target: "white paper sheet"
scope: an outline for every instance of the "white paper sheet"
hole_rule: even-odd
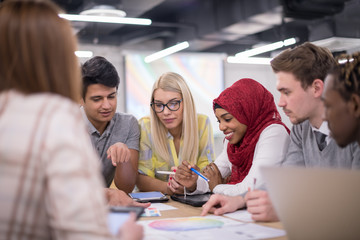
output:
[[[156,208],[160,211],[171,210],[177,209],[177,208],[166,204],[160,203],[151,203],[150,207],[148,208]]]
[[[234,219],[246,222],[254,222],[251,217],[251,214],[246,210],[240,210],[230,213],[223,214],[225,215],[223,216],[229,217],[233,219]]]
[[[244,223],[223,217],[210,215],[211,216],[201,217],[176,218],[142,221],[137,222],[144,226],[144,240],[173,240],[194,239],[199,240],[222,239],[230,240],[234,239],[238,240],[243,239],[262,239],[278,237],[286,235],[284,230],[267,227],[251,223]],[[222,222],[221,226],[217,226],[213,224],[209,223],[212,220]],[[170,225],[176,225],[175,229],[171,230]],[[199,230],[193,230],[194,226],[198,226]],[[183,228],[183,230],[177,230],[176,227]],[[161,227],[157,229],[153,226],[158,226]],[[190,228],[188,224],[193,224]],[[189,222],[185,221],[189,220]]]

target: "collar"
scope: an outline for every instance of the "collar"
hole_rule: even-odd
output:
[[[314,127],[310,124],[311,127],[313,131],[317,131],[322,133],[328,136],[330,135],[330,131],[328,127],[328,123],[327,121],[323,121],[319,129],[318,129]]]
[[[81,112],[84,120],[85,120],[89,134],[91,135],[95,133],[99,136],[100,136],[100,133],[93,125],[88,119],[84,110],[82,106],[81,105],[80,110]],[[114,119],[116,115],[116,113],[112,119],[111,119],[109,124],[108,125],[105,129],[102,136],[107,137],[110,133],[109,129],[115,124],[115,120]]]
[[[311,127],[314,132],[317,131],[322,133],[326,135],[326,143],[329,144],[331,138],[330,133],[330,131],[328,127],[328,123],[327,121],[323,121],[319,129],[318,129],[314,127],[310,124]]]
[[[169,131],[167,133],[167,137],[169,140],[173,140],[173,136],[171,135]]]

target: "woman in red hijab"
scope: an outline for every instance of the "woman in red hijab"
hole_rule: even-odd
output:
[[[243,195],[247,192],[249,187],[253,188],[255,180],[257,187],[261,187],[264,183],[259,170],[261,166],[279,165],[286,151],[289,140],[289,131],[286,126],[282,123],[281,118],[277,110],[272,94],[259,83],[252,79],[240,79],[231,86],[224,90],[213,102],[214,111],[219,123],[219,129],[225,134],[224,147],[223,152],[216,158],[215,162],[210,164],[204,168],[203,173],[210,181],[207,182],[190,171],[189,167],[197,167],[191,166],[185,161],[179,166],[175,176],[176,181],[187,187],[188,193],[193,194],[204,193],[210,191],[230,196]]]

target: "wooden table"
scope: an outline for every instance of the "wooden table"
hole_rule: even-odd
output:
[[[167,218],[184,217],[199,216],[203,208],[199,207],[194,207],[190,205],[184,204],[170,199],[169,201],[164,203],[165,204],[172,206],[177,208],[178,209],[171,210],[161,211],[161,216],[159,217],[142,217],[141,216],[140,221],[145,220],[155,220]],[[270,223],[255,223],[257,224],[270,227],[281,229],[283,229],[282,223],[278,222],[272,222]],[[271,239],[278,240],[285,240],[287,239],[286,235],[285,237],[273,238]]]

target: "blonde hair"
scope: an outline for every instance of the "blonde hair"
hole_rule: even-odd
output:
[[[182,76],[173,72],[167,72],[160,76],[153,86],[151,98],[152,103],[154,100],[154,92],[158,89],[180,93],[182,95],[183,112],[182,131],[181,138],[183,141],[183,145],[179,157],[180,161],[185,160],[189,161],[191,164],[195,164],[197,160],[199,143],[197,115],[193,98],[189,88]],[[167,141],[167,133],[168,131],[159,119],[156,113],[150,108],[150,114],[152,138],[155,148],[155,149],[160,157],[168,162],[170,158]]]
[[[81,85],[80,70],[80,66],[74,52],[76,49],[76,40],[72,32],[70,24],[67,20],[63,19],[58,16],[59,8],[50,1],[40,0],[28,1],[30,0],[11,0],[3,2],[0,7],[0,91],[14,89],[26,94],[45,92],[49,92],[61,95],[77,102],[80,98]]]

